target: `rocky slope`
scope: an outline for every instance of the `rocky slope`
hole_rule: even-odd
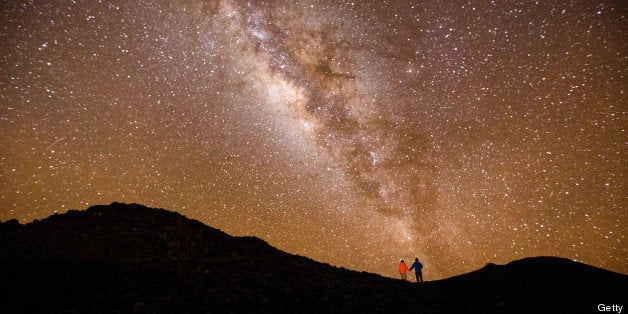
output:
[[[628,305],[628,276],[563,259],[547,257],[525,259],[502,266],[490,265],[472,273],[419,285],[363,272],[350,271],[279,251],[260,239],[249,237],[234,237],[174,212],[131,204],[114,203],[107,206],[94,206],[84,211],[73,211],[24,225],[11,220],[0,225],[0,312],[234,312],[428,312],[596,312],[598,303]]]

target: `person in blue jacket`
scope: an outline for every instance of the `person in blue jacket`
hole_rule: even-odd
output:
[[[423,282],[422,273],[422,271],[423,265],[419,262],[418,258],[415,258],[415,260],[412,265],[411,264],[410,270],[415,270],[415,272],[417,283],[419,282]]]

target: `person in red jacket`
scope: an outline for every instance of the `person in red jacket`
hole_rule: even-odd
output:
[[[403,259],[401,259],[399,266],[399,272],[402,280],[407,280],[407,275],[408,267],[405,263]]]

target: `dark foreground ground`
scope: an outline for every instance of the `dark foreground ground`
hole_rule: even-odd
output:
[[[444,313],[468,312],[489,313],[598,313],[599,304],[624,306],[622,313],[628,310],[628,276],[563,259],[550,257],[527,258],[501,266],[489,265],[474,272],[447,279],[417,285],[368,273],[351,271],[280,251],[253,237],[234,237],[173,212],[136,205],[114,203],[108,206],[94,206],[84,211],[73,211],[24,225],[11,221],[0,224],[0,313],[27,312],[107,312],[147,312],[151,313],[212,312],[407,312]]]

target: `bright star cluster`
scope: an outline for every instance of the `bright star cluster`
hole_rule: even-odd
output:
[[[398,258],[421,258],[428,281],[475,270],[489,262],[504,263],[525,257],[543,255],[559,256],[628,274],[626,231],[627,111],[625,101],[627,59],[626,6],[620,1],[349,1],[313,0],[31,1],[19,0],[6,2],[0,12],[0,221],[17,218],[26,223],[59,212],[118,201],[171,209],[234,235],[254,235],[285,251],[351,269],[394,276]]]

